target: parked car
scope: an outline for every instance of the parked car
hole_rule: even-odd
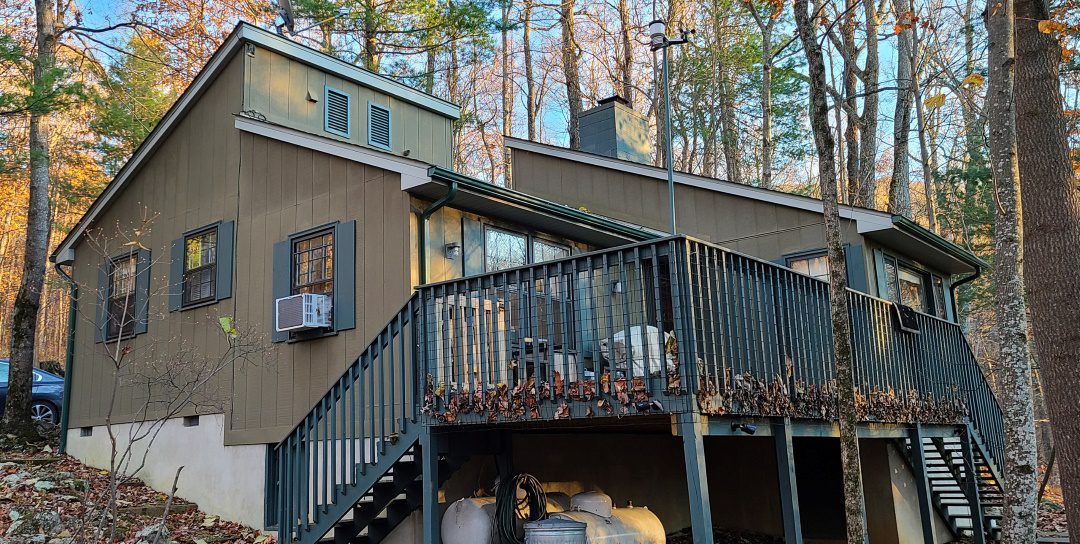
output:
[[[33,372],[31,416],[34,420],[56,424],[60,422],[60,408],[63,402],[64,382],[63,378],[34,367]],[[0,414],[2,414],[6,400],[8,390],[9,370],[9,359],[0,359]]]

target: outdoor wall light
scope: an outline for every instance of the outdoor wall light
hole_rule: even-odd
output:
[[[452,242],[445,244],[444,249],[445,256],[450,259],[455,259],[461,256],[462,250],[462,245],[458,242]]]
[[[731,423],[731,431],[740,431],[748,435],[753,435],[756,433],[757,427],[756,425],[741,423]]]

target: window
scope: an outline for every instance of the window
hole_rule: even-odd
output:
[[[185,306],[202,303],[215,299],[217,272],[217,245],[218,229],[214,228],[184,237],[183,288],[183,302]]]
[[[797,272],[825,281],[829,281],[829,271],[827,254],[825,253],[815,255],[787,258],[787,266]]]
[[[527,249],[527,235],[494,228],[486,228],[485,233],[485,268],[487,272],[491,272],[526,265],[528,260]]]
[[[136,302],[135,290],[137,263],[137,255],[132,255],[113,260],[110,264],[108,278],[106,339],[113,339],[132,335],[134,333]]]
[[[563,258],[571,256],[569,247],[544,240],[534,237],[532,246],[533,254],[533,263],[539,263]]]
[[[899,302],[920,312],[926,313],[926,301],[924,278],[922,273],[905,266],[900,265],[898,269],[898,280]]]
[[[294,240],[292,244],[292,295],[306,293],[332,295],[334,290],[334,235],[332,230],[328,230]]]
[[[942,319],[947,319],[947,311],[945,301],[945,291],[943,279],[940,276],[932,275],[933,285],[933,291],[935,315]]]

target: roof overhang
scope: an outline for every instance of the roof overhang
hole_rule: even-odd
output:
[[[530,225],[535,230],[605,247],[658,238],[665,235],[643,227],[584,212],[567,206],[502,187],[433,165],[428,171],[430,178],[428,183],[408,188],[410,194],[432,201],[446,195],[449,184],[457,184],[458,191],[450,205],[455,208],[489,217]]]
[[[903,252],[923,264],[941,272],[952,274],[969,274],[983,268],[988,268],[990,265],[969,251],[935,234],[914,222],[902,216],[892,216],[892,225],[888,228],[862,233],[868,238],[889,247]]]
[[[106,209],[126,183],[140,168],[172,131],[178,121],[182,119],[246,42],[272,50],[293,59],[318,68],[346,80],[392,95],[396,98],[454,119],[460,117],[460,109],[454,104],[411,88],[393,80],[352,65],[245,22],[240,22],[150,133],[50,256],[50,260],[58,264],[71,264],[75,257],[74,246],[99,214]]]

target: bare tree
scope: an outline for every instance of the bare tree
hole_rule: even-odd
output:
[[[878,92],[879,88],[878,21],[877,7],[874,0],[863,0],[865,36],[865,65],[862,71],[863,87],[863,107],[860,117],[862,121],[861,126],[859,149],[859,178],[857,188],[853,197],[853,203],[858,206],[873,207],[876,184],[877,134],[879,103]]]
[[[580,133],[580,115],[582,111],[582,96],[580,74],[578,65],[579,61],[578,46],[575,35],[575,0],[563,0],[560,10],[560,21],[562,37],[562,60],[568,106],[568,127],[570,148],[576,150],[581,148]]]
[[[1014,0],[1003,0],[1001,9],[987,11],[986,22],[989,38],[989,82],[986,101],[990,131],[989,147],[997,200],[994,239],[995,260],[992,277],[995,289],[996,323],[999,353],[997,373],[1002,381],[999,393],[1002,403],[1005,434],[1004,500],[1002,535],[1004,542],[1026,543],[1035,541],[1036,504],[1035,500],[1036,462],[1032,377],[1028,349],[1026,305],[1024,301],[1023,238],[1020,178],[1017,160],[1017,138],[1015,120],[1014,71],[1015,67]]]
[[[827,87],[824,62],[820,44],[814,30],[818,25],[818,17],[809,15],[808,0],[794,0],[796,26],[808,61],[810,104],[810,118],[818,159],[818,172],[822,198],[829,266],[831,319],[833,330],[833,348],[835,360],[836,389],[839,406],[839,421],[846,523],[848,542],[852,544],[863,544],[866,540],[865,510],[858,439],[850,323],[847,292],[846,265],[840,227],[836,166],[834,155],[834,141],[828,121]]]
[[[897,93],[894,114],[893,170],[889,188],[889,212],[911,218],[909,142],[910,130],[913,74],[913,33],[915,24],[913,12],[910,0],[894,0],[894,10],[898,19],[897,66],[896,77]]]
[[[510,12],[513,6],[513,0],[503,0],[502,4],[501,39],[501,62],[502,66],[501,83],[502,131],[503,136],[512,136],[513,99],[512,88],[513,72],[511,68],[510,41],[509,37],[510,25]],[[510,147],[503,145],[503,168],[504,184],[509,187],[512,183],[511,158],[511,152]]]
[[[1028,296],[1031,304],[1034,342],[1045,389],[1045,397],[1050,415],[1069,525],[1074,532],[1080,531],[1080,401],[1080,373],[1076,372],[1076,357],[1080,350],[1080,307],[1074,298],[1080,289],[1080,252],[1075,248],[1080,236],[1080,193],[1070,159],[1060,80],[1061,47],[1053,35],[1040,32],[1037,22],[1051,19],[1046,3],[1029,0],[1017,0],[1016,5],[1016,114],[1023,209],[1025,266]]]
[[[35,0],[36,18],[36,52],[32,62],[33,99],[29,111],[29,152],[30,174],[24,257],[20,287],[15,300],[11,327],[10,370],[2,427],[9,433],[28,438],[37,437],[36,429],[31,418],[31,388],[38,318],[45,275],[50,224],[49,187],[50,181],[49,116],[56,84],[56,53],[58,45],[58,25],[62,25],[62,5],[44,0]]]

